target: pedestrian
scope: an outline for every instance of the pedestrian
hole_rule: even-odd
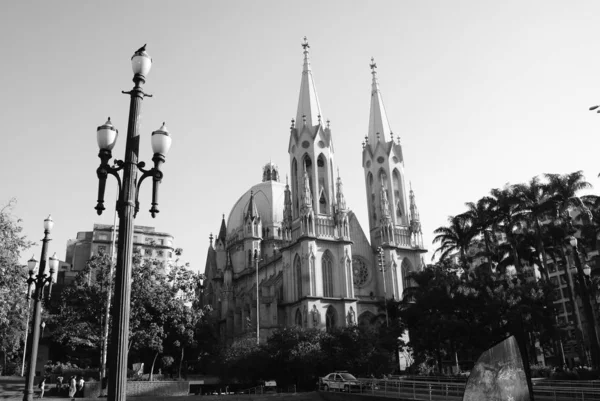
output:
[[[45,390],[45,387],[46,377],[44,377],[41,382],[40,382],[38,386],[40,390],[40,394],[39,398],[43,398]]]
[[[60,375],[57,377],[56,388],[58,389],[59,393],[62,388],[63,381],[64,379],[62,375]]]
[[[77,394],[78,397],[83,398],[83,388],[85,383],[83,377],[79,375],[79,379],[78,379],[76,384]]]
[[[76,387],[76,381],[75,376],[71,376],[70,382],[69,385],[69,396],[71,399],[71,401],[74,401],[75,399]]]

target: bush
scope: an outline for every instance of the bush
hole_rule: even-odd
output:
[[[532,365],[530,366],[531,376],[533,378],[549,378],[551,377],[553,373],[551,368],[552,367],[535,364],[537,365]]]

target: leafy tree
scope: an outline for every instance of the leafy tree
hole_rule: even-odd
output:
[[[26,282],[27,277],[25,267],[19,264],[21,253],[33,245],[22,233],[21,219],[14,217],[11,213],[16,203],[16,199],[11,199],[5,206],[0,209],[0,306],[0,350],[3,356],[2,365],[6,368],[9,361],[17,361],[22,345],[22,341],[26,328],[28,305],[26,298],[27,287]]]
[[[86,264],[85,268],[77,274],[74,281],[63,288],[58,298],[58,302],[53,302],[48,317],[48,330],[51,334],[51,339],[55,342],[68,349],[94,353],[99,352],[101,344],[103,318],[106,314],[106,300],[110,278],[110,259],[108,255],[100,254],[92,257]]]

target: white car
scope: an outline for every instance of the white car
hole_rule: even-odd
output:
[[[322,387],[324,391],[337,390],[348,392],[361,389],[361,384],[356,377],[349,373],[344,371],[339,371],[327,375],[321,379]]]

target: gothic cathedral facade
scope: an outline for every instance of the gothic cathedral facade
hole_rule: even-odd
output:
[[[332,130],[328,121],[323,120],[309,58],[309,45],[304,39],[304,59],[297,112],[290,128],[289,147],[290,174],[283,185],[278,167],[270,162],[263,167],[262,182],[253,186],[238,199],[226,220],[224,214],[217,238],[211,235],[205,270],[206,278],[201,302],[213,306],[214,319],[223,342],[229,344],[239,336],[257,332],[262,343],[276,329],[294,325],[325,330],[357,324],[376,324],[384,314],[379,305],[384,298],[400,300],[409,282],[406,274],[423,266],[421,254],[427,251],[423,247],[420,220],[413,191],[407,189],[401,145],[390,129],[377,79],[376,64],[371,62],[372,78],[371,102],[368,132],[363,143],[362,158],[369,215],[369,238],[364,232],[356,217],[348,207],[344,196],[342,180],[336,169]],[[379,252],[383,254],[383,267],[378,264]]]

